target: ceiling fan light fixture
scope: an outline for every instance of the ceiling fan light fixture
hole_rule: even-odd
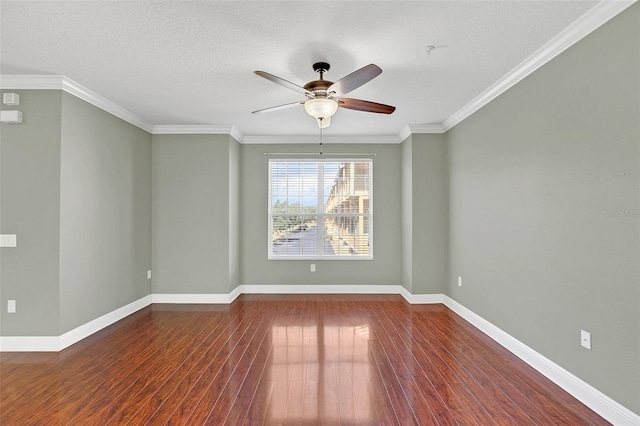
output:
[[[311,81],[303,86],[298,85],[276,76],[262,71],[254,71],[255,74],[279,85],[305,95],[307,99],[299,102],[293,102],[251,112],[260,113],[279,110],[297,106],[303,105],[307,114],[315,118],[320,130],[329,127],[332,117],[339,108],[382,114],[390,114],[394,112],[395,107],[378,103],[356,99],[343,98],[342,96],[356,89],[382,73],[381,69],[376,64],[369,64],[349,74],[336,82],[324,80],[323,76],[330,68],[329,63],[320,62],[314,64],[312,69],[321,75],[318,80]]]
[[[316,98],[307,100],[304,104],[305,111],[311,116],[317,119],[325,119],[329,118],[335,114],[338,108],[338,102],[332,99],[326,98]]]

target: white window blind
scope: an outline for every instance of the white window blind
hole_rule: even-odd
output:
[[[373,252],[373,161],[369,159],[324,159],[320,160],[298,159],[269,159],[269,194],[268,217],[269,230],[268,259],[290,259],[294,258],[315,259],[372,259]]]

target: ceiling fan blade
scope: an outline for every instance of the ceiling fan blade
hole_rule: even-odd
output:
[[[305,101],[297,101],[299,102],[294,102],[280,105],[267,108],[254,111],[252,111],[252,114],[259,113],[271,112],[279,110],[291,108],[299,105],[303,105]]]
[[[327,93],[335,92],[335,96],[340,96],[348,93],[363,85],[383,72],[376,64],[370,64],[353,72],[334,83],[327,89]]]
[[[254,71],[255,74],[273,82],[284,87],[302,94],[312,94],[303,87],[276,76],[263,71]]]
[[[337,100],[341,108],[343,108],[361,111],[377,113],[386,114],[390,114],[394,112],[396,108],[393,106],[378,103],[356,99],[342,98]]]

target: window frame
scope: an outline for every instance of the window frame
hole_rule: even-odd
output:
[[[267,260],[274,260],[345,260],[349,261],[368,260],[373,260],[374,250],[374,216],[373,212],[374,200],[374,159],[369,157],[347,158],[338,156],[322,158],[300,158],[296,157],[286,158],[276,156],[268,159],[268,165],[267,230]],[[321,197],[317,192],[316,199],[320,200],[325,198],[323,182],[324,174],[324,167],[320,167],[320,163],[365,162],[369,164],[369,198],[368,214],[354,213],[324,213],[324,205],[316,205],[317,209],[315,215],[318,223],[324,223],[324,217],[343,217],[348,216],[368,218],[367,232],[368,238],[368,255],[319,255],[316,251],[316,255],[274,255],[272,250],[273,244],[273,219],[272,206],[273,202],[272,195],[272,180],[273,176],[272,163],[295,163],[318,163],[318,192],[322,191]],[[317,236],[317,242],[324,241],[324,237]],[[293,213],[289,214],[298,216],[306,214]]]

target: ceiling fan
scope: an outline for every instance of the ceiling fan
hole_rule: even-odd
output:
[[[276,76],[263,71],[254,71],[257,75],[292,90],[305,95],[307,99],[303,101],[294,102],[254,111],[251,113],[263,113],[304,105],[305,111],[317,120],[318,126],[322,128],[329,127],[332,117],[339,107],[354,110],[385,114],[392,114],[396,107],[368,101],[341,97],[368,82],[383,72],[376,64],[370,64],[353,72],[334,83],[323,78],[324,74],[330,69],[330,64],[323,62],[313,63],[313,68],[320,76],[318,80],[313,80],[302,86],[295,84]]]

